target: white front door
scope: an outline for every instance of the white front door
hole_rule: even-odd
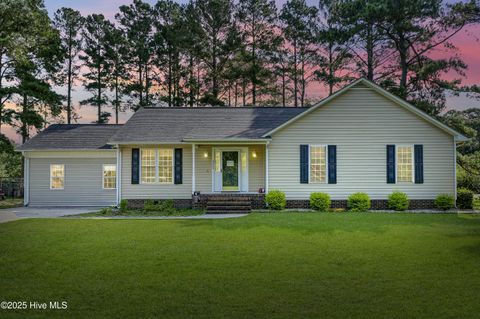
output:
[[[213,149],[212,174],[212,191],[216,192],[229,191],[233,191],[248,192],[248,148],[244,147],[238,148],[217,147]]]

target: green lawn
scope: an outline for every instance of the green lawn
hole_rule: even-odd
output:
[[[274,213],[220,220],[127,220],[33,219],[0,224],[0,300],[49,302],[53,300],[68,301],[68,311],[0,311],[0,318],[16,317],[83,318],[401,318],[478,318],[480,311],[480,216],[457,215],[354,213]]]

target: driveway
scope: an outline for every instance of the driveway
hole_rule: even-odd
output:
[[[0,223],[22,218],[54,218],[63,216],[74,215],[96,211],[102,207],[18,207],[16,208],[12,208],[4,209],[0,210]]]

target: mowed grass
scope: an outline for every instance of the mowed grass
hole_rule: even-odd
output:
[[[478,318],[480,311],[480,217],[471,215],[395,214],[365,213],[276,213],[270,214],[254,214],[241,218],[218,220],[116,220],[31,219],[0,224],[0,298],[9,301],[68,301],[68,310],[42,311],[0,311],[0,317],[39,318],[334,318]]]

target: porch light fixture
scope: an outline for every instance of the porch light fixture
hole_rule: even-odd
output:
[[[204,152],[204,158],[208,158],[208,152]]]
[[[252,157],[255,158],[257,157],[257,155],[256,151],[252,151]]]

